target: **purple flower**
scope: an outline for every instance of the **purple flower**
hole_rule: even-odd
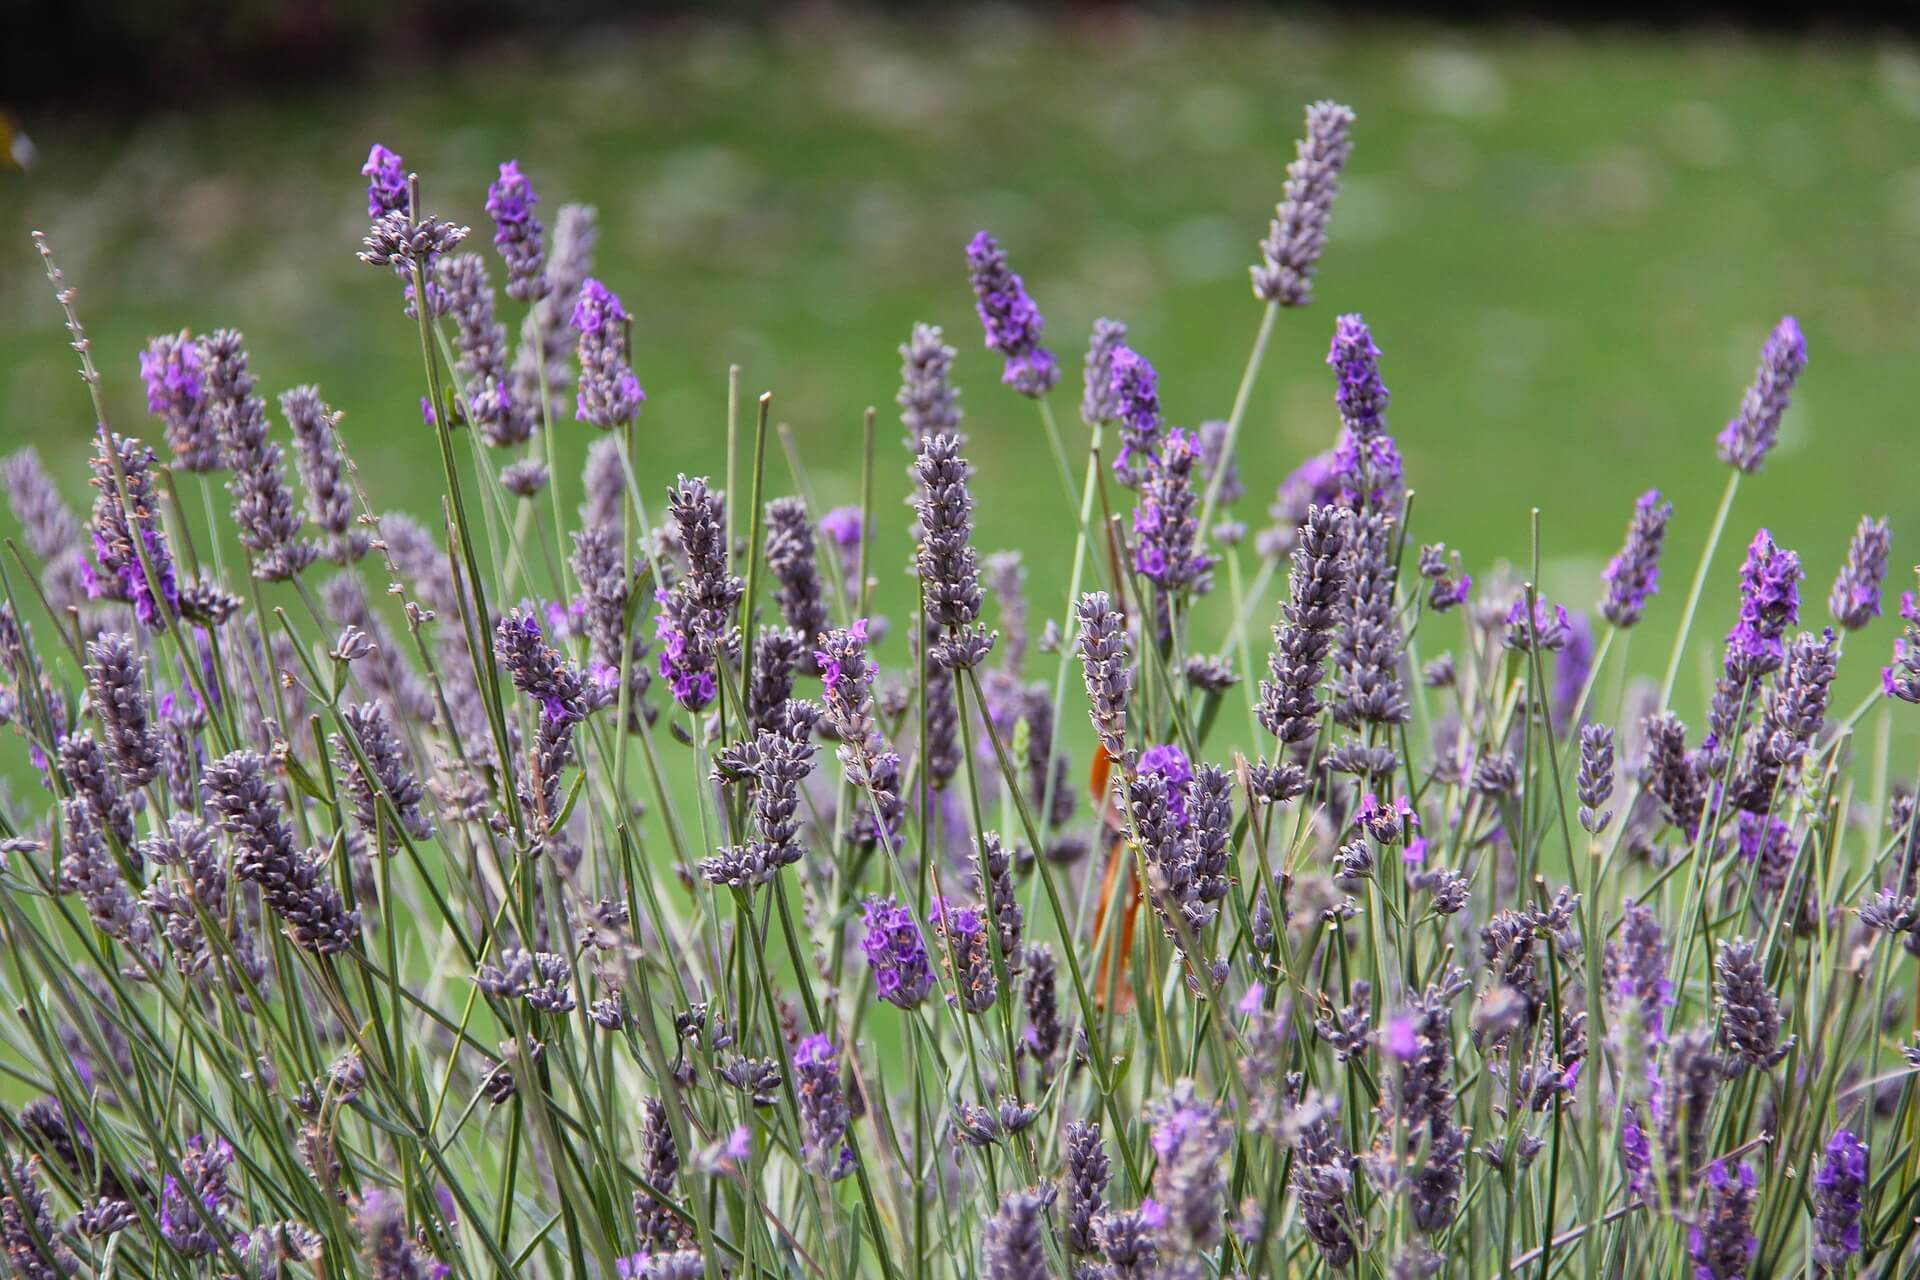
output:
[[[801,1040],[793,1051],[794,1086],[804,1127],[804,1153],[812,1171],[830,1180],[837,1180],[852,1172],[855,1157],[843,1140],[851,1121],[840,1076],[837,1052],[825,1035],[816,1034]]]
[[[1556,730],[1563,733],[1569,730],[1572,717],[1592,670],[1595,648],[1592,630],[1585,613],[1569,614],[1569,628],[1567,642],[1555,656],[1550,704],[1553,724]]]
[[[929,649],[930,659],[948,670],[975,667],[989,652],[996,637],[978,623],[984,601],[976,551],[972,545],[972,500],[967,483],[971,469],[960,453],[960,438],[954,432],[943,432],[918,440],[914,469],[919,491],[914,503],[920,532],[916,563],[927,621],[947,634]]]
[[[1083,398],[1081,410],[1083,422],[1090,428],[1118,419],[1120,410],[1113,388],[1112,361],[1115,352],[1124,348],[1128,326],[1117,320],[1102,318],[1095,320],[1083,366]]]
[[[1650,489],[1638,499],[1627,529],[1622,549],[1609,563],[1601,575],[1606,585],[1606,595],[1600,607],[1604,616],[1618,627],[1630,627],[1638,621],[1648,601],[1658,591],[1659,563],[1667,526],[1673,510],[1671,502],[1662,502],[1658,489]]]
[[[1767,529],[1757,531],[1740,574],[1741,603],[1738,622],[1727,638],[1727,668],[1730,673],[1736,670],[1749,677],[1776,670],[1784,659],[1783,632],[1799,620],[1798,582],[1804,576],[1796,553],[1777,547]]]
[[[1202,595],[1208,587],[1212,558],[1198,548],[1199,532],[1195,511],[1199,500],[1194,481],[1200,453],[1193,435],[1175,428],[1170,432],[1146,473],[1133,516],[1133,532],[1135,536],[1134,569],[1168,592],[1189,590]]]
[[[1848,1128],[1837,1129],[1827,1144],[1821,1165],[1813,1178],[1813,1256],[1816,1263],[1836,1273],[1844,1269],[1849,1259],[1861,1249],[1862,1194],[1868,1182],[1868,1147]]]
[[[1352,109],[1330,101],[1319,101],[1307,107],[1305,135],[1298,141],[1296,159],[1288,166],[1284,200],[1278,206],[1267,238],[1260,243],[1263,262],[1251,268],[1253,293],[1260,300],[1289,307],[1304,306],[1311,301],[1312,279],[1324,247],[1331,208],[1339,189],[1339,178],[1353,147],[1348,133],[1355,118]]]
[[[1382,1032],[1382,1042],[1387,1053],[1403,1063],[1412,1061],[1420,1053],[1420,1041],[1414,1018],[1404,1012],[1391,1018]]]
[[[925,944],[911,912],[894,898],[869,897],[863,915],[864,934],[862,949],[874,973],[878,998],[903,1009],[911,1009],[923,1000],[932,987],[934,981]]]
[[[500,164],[498,177],[488,188],[486,210],[496,224],[494,243],[508,267],[507,295],[521,301],[534,301],[545,293],[543,226],[533,212],[538,197],[514,160]]]
[[[1747,391],[1737,416],[1730,420],[1718,437],[1719,457],[1743,473],[1757,473],[1777,439],[1780,424],[1797,379],[1807,364],[1807,344],[1793,316],[1783,317],[1764,344],[1754,382]]]
[[[368,217],[376,220],[390,212],[405,211],[408,200],[407,175],[402,157],[383,145],[374,143],[361,173],[368,178]]]
[[[1356,313],[1339,317],[1326,362],[1337,374],[1336,404],[1342,423],[1342,433],[1335,451],[1333,469],[1345,503],[1397,510],[1402,499],[1402,467],[1397,450],[1386,428],[1385,412],[1391,398],[1379,370],[1380,353],[1363,318]]]
[[[1911,703],[1920,703],[1920,603],[1913,592],[1904,592],[1899,613],[1906,624],[1903,636],[1894,640],[1892,664],[1882,669],[1882,685],[1886,695]]]
[[[1695,1280],[1739,1280],[1746,1276],[1759,1245],[1751,1226],[1758,1179],[1751,1165],[1742,1161],[1736,1175],[1730,1173],[1724,1160],[1715,1160],[1709,1168],[1707,1183],[1708,1192],[1700,1218],[1689,1231],[1689,1253],[1696,1263]]]
[[[1153,1199],[1165,1214],[1160,1225],[1162,1255],[1194,1256],[1214,1249],[1221,1239],[1233,1130],[1215,1105],[1197,1095],[1193,1081],[1181,1080],[1165,1095],[1148,1104],[1147,1118],[1152,1125],[1150,1141],[1157,1160],[1152,1183]]]
[[[1091,705],[1089,714],[1104,749],[1116,760],[1125,753],[1126,714],[1134,677],[1130,664],[1131,642],[1124,619],[1106,592],[1083,593],[1076,605],[1076,645],[1082,662],[1084,681]]]
[[[1186,802],[1188,785],[1194,778],[1193,768],[1185,752],[1175,744],[1159,744],[1142,751],[1136,770],[1140,775],[1158,777],[1165,780],[1167,807],[1177,827],[1185,827],[1189,819]]]
[[[933,902],[932,921],[942,942],[943,958],[952,974],[957,994],[948,998],[970,1013],[981,1014],[992,1008],[998,997],[998,980],[992,957],[992,943],[988,937],[981,911],[973,907],[953,905],[942,898]]]
[[[983,229],[968,244],[967,255],[970,278],[977,301],[976,309],[984,329],[986,348],[1000,352],[1006,359],[1002,382],[1024,395],[1038,399],[1057,384],[1059,372],[1054,356],[1038,343],[1045,323],[1019,276],[1011,271],[1005,254],[991,235]]]
[[[1536,599],[1529,618],[1526,595],[1523,591],[1515,599],[1506,616],[1503,645],[1510,650],[1527,652],[1537,648],[1543,651],[1557,653],[1566,648],[1572,637],[1572,624],[1566,609],[1560,605],[1549,606],[1545,601]]]
[[[596,279],[584,280],[570,319],[571,326],[579,335],[577,357],[580,367],[576,401],[576,419],[609,431],[631,424],[646,397],[630,366],[625,327],[630,318],[618,297]]]
[[[81,567],[88,594],[132,603],[138,621],[149,629],[163,630],[179,608],[180,600],[174,565],[161,524],[152,473],[153,452],[138,441],[116,435],[110,440],[104,430],[97,434],[91,464],[97,494],[90,522],[94,562]],[[119,484],[124,480],[125,502]]]
[[[223,460],[209,412],[204,362],[200,347],[185,330],[178,334],[153,337],[139,357],[140,372],[146,387],[149,413],[163,423],[168,445],[180,470],[203,473],[219,470]]]
[[[821,532],[834,541],[839,549],[845,550],[857,547],[861,537],[862,527],[861,509],[856,506],[842,506],[831,509],[819,521]]]
[[[910,449],[920,440],[942,432],[958,432],[963,414],[957,403],[958,394],[951,382],[951,367],[956,351],[944,342],[941,327],[916,323],[907,344],[900,345],[902,386],[896,396]]]
[[[1157,386],[1157,374],[1150,362],[1129,347],[1122,345],[1114,348],[1108,357],[1110,402],[1113,415],[1119,420],[1122,442],[1113,464],[1115,475],[1124,486],[1137,488],[1144,476],[1146,464],[1140,459],[1152,455],[1161,427],[1161,417]]]
[[[1887,568],[1891,539],[1886,520],[1863,516],[1850,543],[1847,557],[1835,580],[1829,599],[1830,613],[1844,630],[1859,630],[1881,613],[1880,592]]]

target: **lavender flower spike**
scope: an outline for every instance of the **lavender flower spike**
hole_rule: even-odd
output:
[[[920,1003],[932,988],[934,981],[925,944],[911,911],[892,898],[871,897],[866,904],[863,917],[865,934],[860,946],[874,972],[876,993],[880,999],[903,1009],[911,1009]]]
[[[285,480],[282,449],[269,439],[265,404],[256,393],[257,380],[250,374],[243,336],[235,330],[219,330],[204,340],[202,353],[207,365],[213,420],[227,467],[234,473],[226,486],[233,499],[232,516],[241,543],[249,552],[254,575],[269,582],[293,578],[315,559],[319,549],[299,535],[303,524]]]
[[[920,489],[915,504],[922,532],[916,560],[928,622],[945,629],[948,636],[930,648],[929,658],[950,670],[974,667],[989,653],[998,635],[981,627],[979,618],[984,601],[976,552],[971,544],[973,503],[968,489],[969,465],[959,452],[960,438],[950,431],[920,441],[915,467]]]
[[[851,1121],[841,1080],[837,1052],[826,1036],[817,1034],[802,1040],[793,1052],[794,1084],[804,1128],[804,1150],[809,1169],[833,1182],[853,1172],[855,1158],[844,1138]]]
[[[251,751],[237,750],[207,766],[204,784],[206,805],[235,843],[235,875],[259,885],[267,905],[285,920],[294,944],[322,955],[346,950],[359,935],[360,913],[347,910],[319,862],[298,850],[266,775],[264,758]]]
[[[1116,760],[1125,754],[1126,713],[1134,676],[1129,664],[1131,644],[1124,619],[1105,592],[1084,593],[1075,607],[1078,621],[1077,640],[1093,723],[1103,747]]]
[[[1267,238],[1260,243],[1263,262],[1251,268],[1253,293],[1262,301],[1289,307],[1306,306],[1311,300],[1312,279],[1325,244],[1331,208],[1339,189],[1339,178],[1353,147],[1348,133],[1356,116],[1349,107],[1323,100],[1307,107],[1305,135],[1298,141],[1296,158],[1288,167],[1284,198],[1278,207]]]
[[[1689,1254],[1696,1263],[1695,1280],[1743,1280],[1748,1274],[1759,1245],[1751,1227],[1758,1179],[1751,1165],[1742,1161],[1736,1174],[1730,1174],[1725,1160],[1715,1160],[1709,1168],[1704,1208],[1700,1220],[1689,1232]]]
[[[1607,593],[1600,606],[1602,614],[1616,626],[1628,629],[1638,621],[1648,601],[1658,591],[1659,563],[1667,526],[1673,510],[1671,502],[1663,502],[1658,489],[1651,489],[1641,496],[1630,519],[1622,549],[1608,564],[1602,575]]]
[[[1845,631],[1859,630],[1881,614],[1880,593],[1888,565],[1891,537],[1886,520],[1863,516],[1851,541],[1846,560],[1838,574],[1829,597],[1830,613]]]
[[[1010,1192],[1003,1200],[998,1212],[985,1226],[983,1256],[985,1280],[1048,1280],[1050,1272],[1046,1246],[1045,1214],[1054,1199],[1051,1190],[1030,1189]]]
[[[815,535],[803,498],[782,496],[766,504],[764,554],[767,565],[780,585],[775,597],[787,626],[797,630],[809,646],[827,629],[829,614],[818,572]]]
[[[1895,640],[1892,653],[1892,663],[1882,669],[1882,685],[1886,696],[1912,703],[1920,703],[1920,601],[1912,591],[1903,593],[1899,614],[1905,623],[1903,635]]]
[[[1045,395],[1058,383],[1059,371],[1054,356],[1038,342],[1045,323],[1019,276],[1011,271],[1006,255],[992,236],[984,230],[976,234],[966,249],[969,272],[987,348],[1001,353],[1006,361],[1002,381],[1023,395],[1035,398]]]
[[[544,273],[544,228],[532,209],[539,199],[514,160],[500,163],[498,177],[488,188],[486,210],[495,223],[494,244],[508,267],[508,282],[505,290],[509,297],[525,302],[535,301],[544,295],[549,285]]]
[[[1868,1147],[1848,1128],[1837,1129],[1828,1143],[1819,1169],[1813,1177],[1813,1259],[1818,1265],[1837,1275],[1843,1272],[1852,1257],[1861,1251],[1862,1194],[1868,1182]]]
[[[1363,318],[1356,313],[1339,317],[1326,362],[1337,374],[1336,404],[1343,427],[1333,461],[1334,478],[1345,504],[1397,511],[1403,498],[1403,470],[1398,451],[1386,428],[1385,412],[1391,398],[1379,370],[1380,353]]]
[[[1147,472],[1133,515],[1132,528],[1135,536],[1134,569],[1166,591],[1204,594],[1210,584],[1211,557],[1197,547],[1200,535],[1196,511],[1200,500],[1194,478],[1201,454],[1194,436],[1177,428],[1170,431]]]
[[[1282,606],[1283,624],[1273,629],[1275,648],[1269,659],[1270,680],[1260,682],[1259,723],[1288,747],[1310,740],[1318,730],[1322,705],[1319,694],[1326,658],[1349,586],[1347,553],[1351,516],[1343,507],[1311,506],[1297,533],[1292,555],[1288,603]]]
[[[1766,1071],[1783,1059],[1793,1044],[1794,1037],[1781,1038],[1782,1018],[1778,1000],[1768,985],[1755,945],[1741,937],[1724,942],[1716,962],[1715,994],[1721,1007],[1720,1041],[1742,1064]]]
[[[86,645],[89,694],[106,732],[107,745],[124,786],[137,789],[145,786],[158,775],[161,765],[161,744],[152,727],[150,708],[139,656],[130,637],[116,632],[105,632]]]
[[[951,370],[956,351],[944,342],[941,327],[916,323],[908,343],[900,346],[902,386],[896,396],[910,448],[920,440],[941,432],[957,432],[963,415],[957,403],[958,393],[952,385]]]
[[[407,174],[403,159],[399,154],[376,142],[371,148],[368,159],[360,172],[368,179],[368,218],[377,219],[390,212],[405,211],[408,199]]]
[[[160,520],[157,497],[152,478],[153,452],[140,442],[117,434],[109,438],[104,430],[96,435],[91,467],[97,493],[90,522],[94,562],[81,567],[88,595],[131,602],[138,622],[152,630],[163,630],[179,608],[180,598],[174,565]],[[120,495],[124,481],[125,503]]]
[[[204,474],[221,468],[223,457],[209,416],[203,358],[198,345],[185,330],[177,334],[154,337],[140,355],[140,372],[146,387],[149,413],[161,421],[177,469]]]
[[[633,421],[646,397],[630,366],[625,327],[629,319],[618,297],[598,281],[590,278],[583,282],[569,323],[579,335],[577,357],[580,368],[575,418],[607,430],[620,429]]]
[[[1102,317],[1094,322],[1083,366],[1083,397],[1081,411],[1083,422],[1090,428],[1114,421],[1119,417],[1120,409],[1113,392],[1112,359],[1115,352],[1124,348],[1128,330],[1123,322]]]
[[[1750,474],[1759,471],[1767,455],[1776,442],[1780,425],[1796,382],[1807,363],[1806,341],[1794,317],[1788,315],[1781,320],[1763,346],[1759,368],[1735,418],[1730,420],[1718,437],[1719,456],[1739,471]]]
[[[1142,459],[1152,457],[1161,428],[1161,417],[1157,386],[1157,375],[1152,365],[1130,347],[1122,345],[1114,348],[1107,358],[1109,373],[1109,400],[1112,416],[1119,420],[1121,431],[1121,445],[1112,466],[1120,483],[1130,488],[1137,488],[1145,474],[1146,464]]]
[[[1066,1220],[1065,1242],[1070,1253],[1078,1257],[1096,1253],[1094,1222],[1106,1209],[1105,1193],[1111,1179],[1111,1167],[1098,1124],[1071,1122],[1065,1128],[1066,1168]]]
[[[328,536],[322,552],[330,559],[343,564],[359,561],[370,547],[370,537],[356,522],[352,492],[345,476],[346,461],[336,445],[335,433],[341,415],[323,403],[315,386],[301,386],[281,394],[280,405],[294,435],[297,467],[307,494],[306,509],[308,519]]]

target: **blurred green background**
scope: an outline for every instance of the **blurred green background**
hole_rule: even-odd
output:
[[[676,472],[720,471],[728,364],[793,426],[822,504],[857,497],[861,410],[881,408],[879,511],[906,493],[894,407],[899,345],[916,319],[947,326],[974,446],[981,546],[1025,548],[1037,600],[1064,593],[1071,525],[1032,405],[998,386],[999,361],[981,349],[961,252],[973,230],[992,228],[1035,294],[1067,371],[1055,408],[1074,423],[1079,359],[1093,317],[1120,316],[1161,372],[1165,408],[1180,423],[1225,416],[1260,314],[1246,281],[1309,100],[1331,95],[1359,111],[1355,150],[1313,307],[1283,316],[1242,432],[1243,518],[1258,529],[1275,482],[1335,434],[1326,343],[1338,312],[1364,311],[1384,351],[1396,430],[1418,495],[1414,537],[1459,547],[1474,573],[1528,558],[1530,507],[1541,507],[1546,593],[1585,609],[1638,492],[1657,485],[1676,501],[1666,589],[1633,643],[1637,668],[1657,668],[1725,475],[1712,438],[1737,406],[1764,335],[1783,312],[1800,317],[1812,357],[1778,451],[1741,494],[1701,617],[1696,677],[1725,628],[1741,549],[1760,523],[1806,558],[1807,622],[1824,622],[1826,590],[1860,514],[1892,516],[1896,567],[1920,551],[1920,498],[1909,465],[1920,386],[1914,281],[1920,264],[1920,58],[1904,45],[1693,34],[1328,24],[1248,14],[1045,19],[999,10],[934,22],[822,14],[771,24],[590,29],[533,55],[506,44],[190,112],[93,121],[59,112],[23,119],[38,152],[30,170],[0,173],[0,450],[35,442],[80,503],[90,412],[27,231],[49,232],[93,339],[117,427],[147,430],[135,359],[148,335],[182,327],[244,329],[265,393],[313,380],[337,408],[376,504],[435,512],[438,454],[419,418],[420,351],[390,278],[353,260],[365,224],[360,162],[378,139],[422,173],[428,208],[485,229],[484,190],[498,160],[517,157],[552,210],[577,199],[601,209],[598,270],[635,313],[636,366],[647,391],[637,468],[652,503]],[[1846,701],[1867,689],[1896,628],[1891,605],[1844,665]],[[882,605],[904,608],[905,514],[881,541]],[[560,444],[571,498],[590,430],[567,423]]]

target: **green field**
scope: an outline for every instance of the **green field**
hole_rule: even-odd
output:
[[[1284,315],[1243,431],[1244,517],[1258,528],[1272,484],[1335,432],[1324,350],[1336,313],[1364,310],[1380,343],[1416,507],[1415,537],[1460,547],[1475,574],[1529,557],[1529,509],[1540,506],[1546,593],[1586,608],[1635,495],[1657,484],[1677,502],[1665,592],[1634,642],[1636,668],[1656,665],[1724,479],[1712,438],[1736,406],[1768,327],[1790,310],[1807,330],[1812,361],[1780,448],[1737,505],[1696,637],[1723,631],[1740,549],[1761,522],[1805,557],[1813,624],[1857,516],[1891,515],[1898,566],[1920,545],[1920,500],[1906,470],[1919,385],[1913,280],[1920,265],[1920,60],[1906,49],[1566,31],[1453,31],[1233,19],[1172,23],[1112,16],[1055,27],[1001,12],[933,27],[817,19],[775,28],[694,27],[594,33],[535,56],[498,48],[437,69],[395,65],[370,79],[176,117],[28,120],[40,161],[0,177],[0,449],[35,442],[79,499],[90,412],[26,232],[50,233],[93,337],[116,427],[146,426],[134,359],[146,336],[169,329],[243,328],[266,393],[314,380],[337,408],[374,501],[428,515],[440,486],[434,440],[419,424],[419,343],[387,277],[353,260],[365,224],[359,165],[375,139],[399,149],[423,175],[428,208],[483,226],[483,192],[496,161],[517,156],[552,208],[576,199],[600,206],[599,271],[634,311],[638,370],[648,393],[637,466],[651,502],[676,472],[723,469],[727,366],[792,424],[823,503],[857,496],[861,410],[881,407],[879,511],[906,492],[892,409],[900,343],[916,319],[945,325],[956,346],[978,473],[980,543],[1026,548],[1037,597],[1063,592],[1072,524],[1032,406],[1002,388],[971,312],[961,248],[976,228],[994,229],[1033,289],[1068,371],[1055,406],[1072,423],[1087,324],[1098,314],[1122,317],[1161,372],[1165,407],[1181,423],[1225,415],[1260,314],[1245,282],[1308,100],[1332,95],[1357,108],[1356,148],[1314,307]],[[881,541],[882,605],[904,608],[905,514]],[[1865,691],[1895,626],[1889,615],[1843,668],[1846,699]],[[567,423],[560,445],[570,495],[590,430]]]

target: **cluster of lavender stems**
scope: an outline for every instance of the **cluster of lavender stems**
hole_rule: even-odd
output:
[[[1038,402],[1049,445],[1071,466],[1050,405],[1061,376],[1036,299],[988,232],[966,245],[968,276],[900,349],[901,467],[870,468],[861,505],[825,509],[761,447],[740,490],[649,465],[632,312],[593,271],[594,212],[541,203],[515,160],[483,187],[493,258],[430,208],[399,155],[377,144],[366,159],[367,262],[401,275],[411,311],[368,306],[423,363],[425,419],[445,462],[431,520],[406,515],[353,461],[362,406],[348,378],[282,392],[283,438],[238,332],[174,330],[114,359],[140,378],[147,421],[113,424],[78,298],[40,245],[86,379],[74,406],[90,501],[25,449],[0,466],[0,483],[37,576],[0,600],[0,720],[37,782],[0,798],[0,990],[15,1020],[0,1053],[0,1258],[15,1275],[728,1278],[993,1276],[995,1280],[1444,1275],[1908,1276],[1920,1265],[1909,1138],[1919,1120],[1920,804],[1897,745],[1920,694],[1920,603],[1886,601],[1891,523],[1836,514],[1846,558],[1827,566],[1756,530],[1710,653],[1683,654],[1714,677],[1699,695],[1636,677],[1625,635],[1663,603],[1681,523],[1661,488],[1600,498],[1631,512],[1620,548],[1577,596],[1496,569],[1515,549],[1419,541],[1377,335],[1358,314],[1306,321],[1356,118],[1315,103],[1251,281],[1263,316],[1231,418],[1187,427],[1164,414],[1158,374],[1114,318],[1093,325],[1081,375],[1087,497],[1042,546],[994,549],[959,407],[963,381]],[[1247,540],[1234,444],[1275,326],[1325,348],[1323,444],[1278,486],[1267,532]],[[1760,473],[1807,366],[1807,341],[1790,317],[1767,338],[1753,385],[1696,461]],[[552,489],[558,432],[592,434],[575,521]],[[1028,600],[1028,565],[1073,564],[1071,599]],[[972,305],[994,365],[947,344]],[[1833,626],[1806,619],[1801,586],[1817,570]],[[893,587],[876,536],[915,547]]]

